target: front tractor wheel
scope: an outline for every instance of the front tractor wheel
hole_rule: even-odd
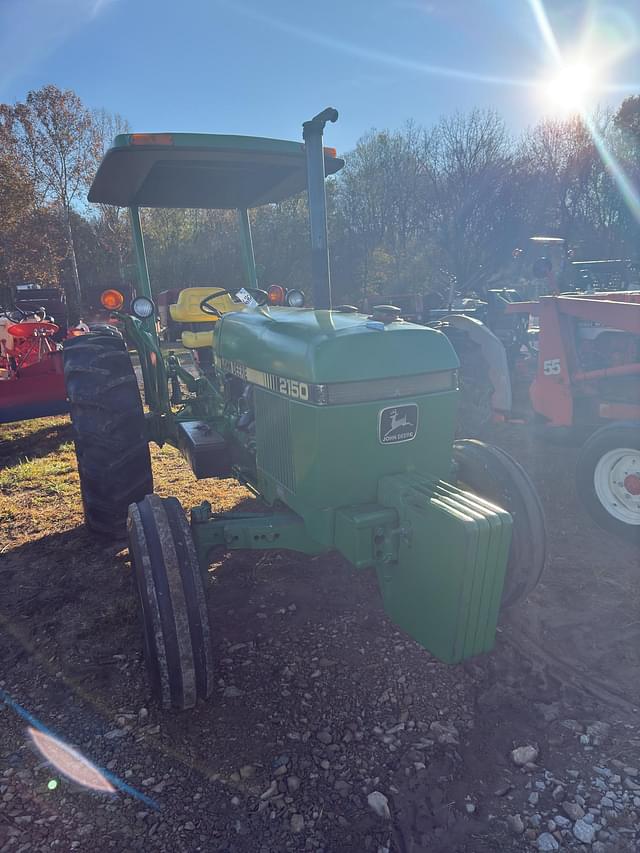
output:
[[[508,453],[497,447],[473,440],[460,440],[453,444],[453,455],[457,470],[458,483],[509,512],[513,518],[512,536],[501,604],[506,607],[521,601],[535,588],[543,572],[546,558],[546,527],[541,503],[535,487],[526,472]]]
[[[604,426],[593,434],[584,445],[578,458],[576,477],[577,491],[586,509],[597,524],[607,530],[634,543],[640,542],[640,425],[635,421]]]
[[[156,495],[148,495],[143,501],[131,505],[127,524],[130,555],[135,576],[143,627],[145,660],[153,692],[162,707],[183,710],[194,707],[198,699],[207,699],[212,692],[214,680],[209,620],[203,580],[189,526],[182,507],[176,498],[161,499]]]
[[[72,420],[85,521],[88,528],[97,533],[120,537],[125,537],[128,506],[153,491],[153,480],[142,405],[136,376],[122,337],[113,334],[91,333],[66,340],[64,347],[64,373]]]

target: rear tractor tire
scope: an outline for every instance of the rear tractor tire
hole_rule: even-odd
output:
[[[546,529],[543,509],[535,487],[526,472],[509,454],[497,447],[473,440],[454,441],[453,452],[459,486],[465,487],[510,513],[513,519],[512,536],[502,598],[502,607],[508,607],[521,601],[535,588],[543,572],[546,559]]]
[[[601,527],[616,535],[633,543],[640,543],[640,424],[636,422],[622,422],[605,426],[594,432],[584,445],[578,457],[576,476],[576,482],[578,494],[590,516]]]
[[[63,351],[65,380],[70,405],[85,521],[88,528],[97,533],[122,538],[126,535],[127,512],[129,504],[140,500],[153,491],[153,481],[143,408],[134,369],[122,338],[114,334],[91,333],[66,340]]]
[[[130,554],[136,581],[144,634],[144,655],[153,693],[162,707],[184,710],[194,707],[198,699],[206,699],[211,695],[214,679],[209,621],[203,580],[188,522],[177,498],[162,499],[155,495],[148,495],[143,501],[131,505],[127,524]]]

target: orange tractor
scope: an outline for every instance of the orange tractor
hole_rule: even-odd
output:
[[[535,416],[550,429],[569,431],[584,442],[578,461],[577,472],[578,493],[595,521],[607,529],[636,541],[640,541],[640,291],[597,292],[543,296],[535,302],[515,302],[505,307],[508,315],[523,314],[537,319],[537,327],[528,356],[515,367],[526,376],[530,364],[528,397]],[[509,419],[511,412],[496,412],[497,419]]]
[[[479,433],[488,422],[538,422],[548,436],[570,437],[582,443],[576,474],[579,495],[594,520],[603,527],[634,542],[640,541],[640,291],[621,290],[544,295],[533,301],[512,301],[504,303],[504,323],[514,322],[525,330],[525,339],[518,339],[516,357],[510,356],[501,332],[466,314],[445,316],[435,324],[450,338],[460,357],[461,415],[463,431]]]
[[[422,295],[404,294],[387,296],[405,318],[435,327],[447,335],[458,355],[460,395],[458,418],[460,435],[482,437],[487,426],[492,422],[538,422],[547,435],[570,437],[583,444],[577,466],[577,492],[594,520],[603,527],[635,542],[640,542],[640,288],[638,265],[629,260],[572,261],[563,237],[530,237],[530,249],[513,252],[522,275],[524,263],[530,275],[525,302],[515,289],[488,289],[481,298],[464,298],[464,291],[456,296],[453,290],[437,309],[426,305]],[[533,255],[541,249],[546,253],[540,258]]]

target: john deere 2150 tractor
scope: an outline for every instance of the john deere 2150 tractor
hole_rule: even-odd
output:
[[[500,607],[520,600],[536,585],[544,565],[545,531],[539,500],[524,470],[503,451],[475,441],[454,442],[458,359],[448,339],[440,332],[400,320],[396,309],[380,305],[366,315],[349,306],[331,307],[324,177],[337,172],[344,163],[321,144],[326,121],[335,121],[338,113],[330,108],[303,125],[303,143],[256,138],[192,134],[129,134],[118,136],[99,167],[89,195],[91,201],[129,207],[139,274],[138,295],[126,310],[118,294],[110,293],[109,308],[119,308],[127,339],[139,355],[148,412],[144,412],[134,370],[123,341],[117,336],[92,333],[65,345],[65,373],[71,406],[86,525],[98,533],[121,536],[126,528],[143,620],[146,662],[155,694],[163,707],[188,708],[211,695],[215,681],[207,611],[206,580],[212,549],[289,549],[313,556],[337,550],[354,570],[376,571],[385,609],[393,621],[438,658],[451,664],[492,649]],[[244,285],[183,290],[172,312],[174,320],[203,325],[185,333],[185,343],[201,354],[199,376],[185,370],[174,355],[163,356],[159,344],[138,208],[237,208],[246,274]],[[247,209],[296,195],[307,188],[312,251],[313,307],[303,307],[302,292],[262,291],[257,282]],[[197,478],[235,477],[261,498],[263,512],[220,513],[206,501],[185,514],[177,499],[154,496],[148,443],[179,447]]]

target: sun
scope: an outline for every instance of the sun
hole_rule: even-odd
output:
[[[556,113],[578,113],[584,111],[593,99],[596,82],[593,71],[584,63],[565,64],[552,76],[543,82],[541,94],[548,109]]]

